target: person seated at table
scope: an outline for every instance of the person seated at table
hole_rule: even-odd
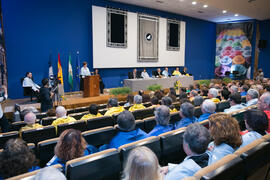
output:
[[[177,112],[177,109],[173,107],[175,106],[172,105],[172,98],[167,96],[166,96],[162,98],[161,103],[163,105],[167,106],[169,109],[171,114],[172,113]]]
[[[131,79],[136,79],[140,78],[140,77],[137,72],[137,69],[135,68],[134,67],[133,71],[128,73],[128,78]]]
[[[160,78],[162,77],[162,73],[160,68],[157,68],[157,70],[153,72],[155,73],[153,75],[155,76],[153,77]]]
[[[215,113],[216,108],[216,104],[212,101],[210,99],[206,99],[203,103],[201,107],[201,110],[203,114],[197,119],[197,122],[200,122],[205,120],[208,119],[211,114]]]
[[[257,109],[249,109],[244,115],[245,125],[247,129],[247,131],[243,132],[242,139],[243,142],[241,146],[239,147],[243,147],[249,144],[255,140],[258,139],[267,134],[266,130],[268,129],[268,118],[266,114],[262,111]]]
[[[180,76],[181,74],[178,67],[173,71],[172,75],[175,76]]]
[[[215,103],[217,103],[221,101],[217,98],[218,94],[218,90],[215,88],[210,88],[208,92],[208,98],[214,102]]]
[[[129,108],[129,111],[133,112],[134,111],[142,109],[143,109],[147,108],[142,104],[142,96],[138,95],[135,95],[134,98],[134,103],[133,101],[134,105]]]
[[[175,129],[177,129],[188,126],[188,125],[193,123],[196,122],[197,118],[194,115],[194,107],[191,103],[187,102],[184,103],[180,105],[180,110],[179,112],[181,119],[180,121],[176,122],[175,127]]]
[[[151,78],[150,77],[145,68],[144,68],[142,72],[141,71],[141,76],[144,80],[145,79]]]
[[[107,105],[108,109],[104,115],[107,116],[111,116],[115,114],[117,114],[125,110],[124,107],[118,105],[118,100],[115,98],[110,98],[108,101]]]
[[[157,124],[148,134],[148,136],[157,136],[163,133],[173,130],[173,125],[169,124],[170,118],[170,110],[167,106],[163,105],[162,105],[158,107],[157,107],[154,113],[155,115],[156,124]]]
[[[24,131],[32,129],[42,128],[43,126],[37,123],[36,122],[36,116],[33,112],[29,111],[29,112],[25,114],[24,119],[25,124],[26,122],[26,126],[22,127],[19,132],[20,132],[20,136],[23,130]]]
[[[65,165],[67,161],[81,157],[88,155],[89,155],[98,151],[94,146],[90,145],[88,145],[84,138],[82,136],[80,131],[78,130],[72,129],[68,129],[63,132],[62,132],[56,145],[54,149],[55,154],[52,158],[46,165],[47,166],[51,166],[57,164],[61,164],[65,170]]]
[[[133,115],[130,111],[124,110],[126,111],[121,112],[117,117],[118,130],[119,130],[117,134],[113,138],[110,143],[109,142],[108,148],[117,148],[125,144],[131,143],[145,138],[147,137],[147,134],[139,128],[136,128],[135,119]]]
[[[25,78],[23,79],[22,86],[25,87],[31,87],[32,91],[37,94],[39,92],[40,86],[33,82],[32,72],[31,74],[31,72],[27,72]]]
[[[102,117],[103,115],[99,113],[98,108],[99,107],[95,104],[92,104],[90,105],[88,111],[89,109],[89,114],[84,115],[80,120],[84,120],[88,121],[86,120],[94,118],[98,117]]]
[[[182,75],[189,75],[187,72],[187,68],[185,66],[181,72]]]
[[[56,127],[57,127],[57,125],[71,122],[75,122],[77,120],[72,117],[67,116],[67,112],[65,108],[62,106],[58,106],[56,109],[56,115],[57,119],[53,121],[54,122],[50,125],[52,125]]]
[[[15,139],[9,139],[4,146],[3,150],[0,154],[0,179],[5,179],[25,173],[34,171],[40,169],[37,160],[35,156],[31,151],[26,142],[19,138]]]
[[[165,68],[162,72],[163,77],[169,77],[169,75],[168,68],[166,66]]]

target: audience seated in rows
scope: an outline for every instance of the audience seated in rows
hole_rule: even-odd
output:
[[[215,113],[216,108],[216,104],[212,101],[209,99],[208,99],[204,101],[201,107],[201,110],[203,114],[197,119],[197,122],[200,122],[205,120],[209,118],[209,116],[213,114],[214,113]]]
[[[138,147],[132,150],[129,154],[124,168],[122,180],[161,180],[163,179],[163,175],[160,170],[160,166],[157,158],[155,154],[148,148],[144,146],[140,147]]]
[[[193,91],[190,91],[189,95],[189,99],[190,101],[194,101],[194,99],[197,95],[198,97],[198,94],[196,90],[191,90]]]
[[[115,114],[117,114],[125,110],[124,107],[118,105],[118,100],[115,98],[110,98],[108,101],[107,108],[108,106],[108,109],[105,114],[105,116],[111,116]]]
[[[12,139],[8,140],[4,147],[3,151],[0,154],[0,179],[4,179],[15,176],[25,173],[34,171],[35,170],[40,169],[37,165],[38,163],[35,156],[31,151],[27,145],[26,142],[21,139],[17,138],[18,139]]]
[[[150,98],[151,99],[149,94],[145,94],[145,93],[141,95],[142,97],[142,103],[150,102]]]
[[[163,105],[167,106],[169,109],[171,114],[172,113],[177,112],[177,109],[173,107],[175,106],[172,105],[172,99],[170,97],[166,96],[162,98],[161,103]]]
[[[241,97],[244,96],[248,95],[247,94],[247,92],[249,88],[247,85],[242,85],[241,88],[241,92],[240,93]]]
[[[135,95],[134,98],[134,105],[129,108],[129,111],[133,112],[134,111],[142,109],[145,109],[145,107],[142,103],[142,96],[138,95]]]
[[[56,109],[56,115],[57,119],[53,121],[52,125],[56,127],[57,129],[57,125],[65,123],[74,122],[77,120],[72,117],[67,116],[67,112],[65,108],[62,106],[58,106]]]
[[[229,91],[232,93],[238,93],[238,87],[236,85],[232,85],[231,87],[230,85]]]
[[[236,119],[225,113],[214,113],[216,114],[212,114],[209,118],[209,130],[213,140],[214,141],[209,144],[208,149],[211,153],[211,155],[209,161],[209,165],[214,163],[222,158],[227,155],[230,154],[234,153],[236,149],[238,149],[242,143],[242,139],[240,133],[240,128],[238,123]]]
[[[97,150],[94,146],[90,145],[88,145],[84,138],[82,136],[80,131],[73,129],[68,129],[61,133],[61,134],[58,142],[54,150],[55,155],[54,156],[47,164],[47,166],[55,165],[56,164],[61,164],[64,168],[66,163],[66,162],[70,160],[84,156],[97,152]]]
[[[265,112],[268,117],[269,122],[268,125],[269,125],[267,131],[269,134],[270,132],[270,92],[265,92],[260,98],[258,102],[258,108],[263,111]]]
[[[180,110],[179,112],[181,119],[180,121],[176,122],[175,127],[175,129],[178,129],[182,127],[185,127],[192,123],[196,122],[197,118],[195,117],[194,116],[194,106],[190,103],[186,102],[180,105]]]
[[[242,103],[242,100],[240,95],[237,91],[237,93],[232,93],[229,97],[230,104],[230,108],[224,110],[224,112],[229,113],[233,112],[237,110],[243,109],[245,107]]]
[[[211,88],[210,90],[209,88],[208,95],[209,100],[210,99],[215,103],[217,103],[221,101],[217,98],[218,94],[218,90],[215,88]]]
[[[195,123],[188,126],[183,136],[183,148],[187,156],[180,164],[171,164],[169,163],[168,167],[162,168],[165,173],[166,173],[165,180],[170,180],[181,179],[189,176],[193,176],[196,172],[202,168],[206,167],[208,165],[208,161],[210,156],[209,152],[206,151],[211,138],[210,137],[209,131],[203,126],[198,123]]]
[[[99,113],[98,108],[99,107],[95,104],[91,104],[89,107],[89,114],[84,115],[81,119],[82,120],[86,120],[98,117],[102,117],[103,115]]]
[[[33,180],[66,180],[66,178],[64,174],[60,171],[57,169],[53,167],[46,167],[42,169],[34,176]]]
[[[266,114],[262,111],[257,109],[251,109],[246,112],[244,116],[245,121],[245,125],[247,129],[247,130],[243,136],[242,134],[242,142],[243,140],[241,147],[243,147],[249,144],[255,140],[260,138],[264,135],[266,135],[266,131],[268,128],[268,118]]]
[[[118,130],[119,130],[115,137],[113,138],[109,144],[108,148],[117,148],[125,144],[129,143],[143,139],[147,137],[147,134],[139,128],[136,128],[135,123],[135,119],[132,113],[131,112],[126,110],[126,111],[121,112],[117,117]]]
[[[30,111],[30,112],[27,113],[24,117],[24,121],[26,124],[26,126],[22,127],[19,132],[20,132],[20,136],[22,132],[23,131],[32,129],[41,128],[43,127],[43,126],[37,123],[36,122],[36,115]]]
[[[167,96],[168,96],[173,100],[171,101],[176,102],[177,95],[176,94],[175,88],[171,88],[170,87],[169,92]]]
[[[221,100],[223,101],[228,100],[231,93],[230,92],[225,86],[221,91]]]
[[[245,105],[245,106],[249,106],[256,105],[258,103],[259,93],[256,89],[249,89],[247,92],[246,97],[246,101],[247,101]]]
[[[157,107],[154,113],[155,113],[156,126],[154,127],[152,131],[148,133],[148,136],[157,136],[163,133],[173,130],[173,125],[169,124],[170,122],[170,110],[167,106],[163,105]]]

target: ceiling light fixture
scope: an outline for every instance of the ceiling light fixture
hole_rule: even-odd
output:
[[[205,8],[206,8],[209,6],[207,5],[202,6]]]
[[[236,14],[234,16],[238,17],[240,15]]]
[[[222,11],[223,15],[224,14],[228,12],[225,10]]]
[[[194,1],[193,0],[192,5],[196,5],[197,3],[198,2]]]

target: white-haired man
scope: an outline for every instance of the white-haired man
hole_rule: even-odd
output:
[[[217,98],[218,94],[218,90],[215,88],[210,88],[208,92],[208,98],[214,102],[215,103],[217,103],[221,101]]]
[[[263,111],[267,114],[269,121],[270,122],[270,92],[265,92],[260,98],[258,102],[258,109],[262,110]],[[270,128],[269,126],[267,132],[270,133]],[[270,123],[269,124],[270,127]]]
[[[58,106],[56,109],[56,115],[57,119],[53,121],[52,125],[56,127],[57,127],[57,125],[65,123],[73,122],[77,120],[72,117],[70,117],[66,115],[67,113],[66,109],[62,106]]]
[[[216,105],[212,100],[208,99],[206,100],[205,100],[201,106],[201,110],[203,114],[197,119],[197,122],[200,122],[205,120],[208,119],[211,114],[215,113],[216,107]]]
[[[247,91],[246,100],[247,101],[245,105],[245,106],[249,106],[256,105],[258,102],[259,92],[255,89],[250,89]]]
[[[40,128],[44,127],[43,126],[37,123],[36,122],[36,116],[33,112],[29,111],[31,112],[26,113],[24,117],[24,121],[26,124],[26,126],[25,126],[20,129],[20,134],[23,131],[33,129]]]

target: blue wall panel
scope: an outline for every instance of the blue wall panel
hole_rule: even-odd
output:
[[[20,78],[24,76],[27,71],[33,72],[34,80],[38,83],[45,77],[47,77],[49,56],[52,52],[54,71],[55,75],[57,68],[57,54],[60,53],[63,70],[65,87],[65,91],[69,91],[69,87],[67,82],[68,68],[68,54],[71,52],[74,72],[75,68],[76,51],[80,51],[80,62],[87,61],[92,71],[92,11],[91,6],[95,5],[104,7],[109,6],[123,9],[134,12],[138,12],[150,14],[168,18],[178,19],[186,22],[186,58],[185,63],[190,72],[194,74],[195,79],[212,78],[214,73],[215,40],[216,36],[216,24],[210,22],[165,12],[142,7],[133,6],[104,0],[26,0],[2,0],[3,21],[7,54],[9,96],[12,98],[21,98],[23,94],[20,82]],[[107,88],[122,86],[123,79],[127,77],[127,72],[132,70],[124,68],[125,69],[101,69],[100,73]],[[149,73],[154,69],[152,68],[148,70]]]
[[[266,48],[261,50],[259,54],[259,60],[258,67],[263,69],[263,70],[265,77],[270,78],[270,19],[268,20],[267,20],[259,22],[260,28],[260,39],[265,40],[267,41],[267,45]]]

